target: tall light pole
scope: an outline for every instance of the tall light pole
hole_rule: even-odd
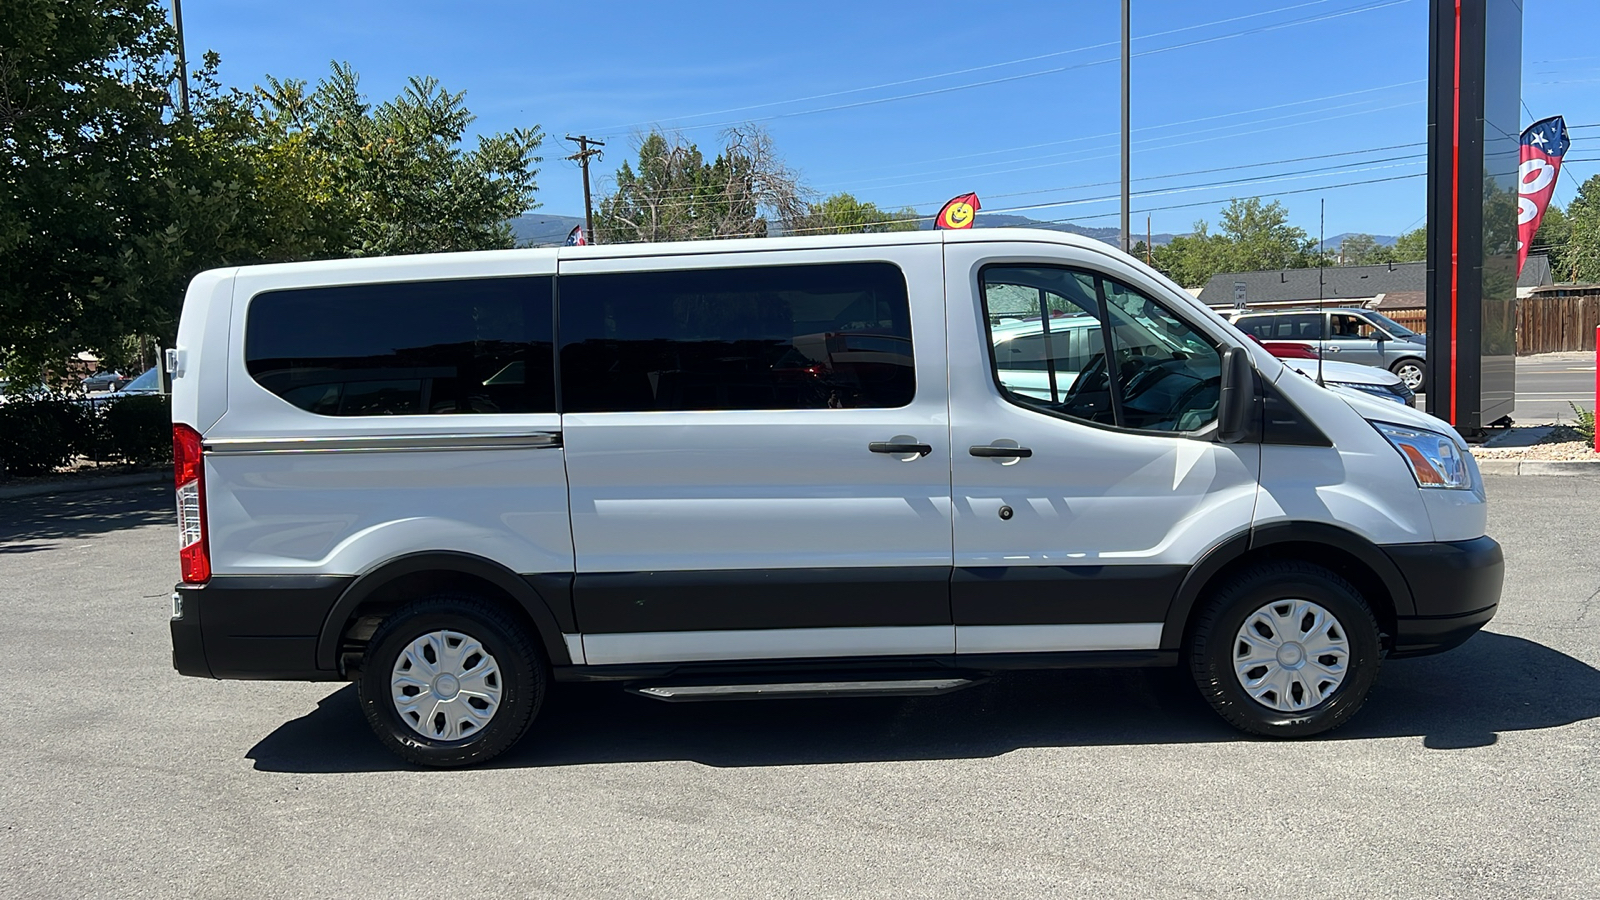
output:
[[[1130,63],[1131,59],[1130,10],[1131,0],[1122,0],[1121,112],[1121,233],[1122,249],[1126,252],[1132,249],[1130,214],[1131,181],[1130,176]]]

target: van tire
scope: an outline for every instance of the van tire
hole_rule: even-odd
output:
[[[508,749],[524,736],[543,702],[549,680],[546,660],[524,627],[491,602],[466,594],[439,594],[410,603],[386,618],[371,637],[358,683],[362,711],[382,745],[413,764],[436,767],[455,767],[483,763]],[[424,647],[414,658],[434,655],[429,646],[444,647],[446,642],[464,654],[457,663],[447,654],[442,664],[436,658],[417,665],[438,666],[428,691],[449,692],[449,699],[438,701],[433,710],[455,704],[454,722],[439,711],[433,714],[446,737],[424,733],[430,724],[406,722],[394,697],[404,689],[396,679],[430,681],[428,672],[417,668],[418,677],[409,679],[396,669],[409,648]],[[489,708],[489,720],[481,725],[458,701]],[[471,729],[459,737],[448,737],[462,728]],[[456,678],[452,672],[466,671],[466,677]],[[439,679],[450,676],[441,687]]]
[[[1378,626],[1368,603],[1351,583],[1326,568],[1302,561],[1276,561],[1251,566],[1219,584],[1196,619],[1187,647],[1189,669],[1202,696],[1222,718],[1245,733],[1278,738],[1305,737],[1335,729],[1359,711],[1378,675],[1382,657]],[[1264,653],[1280,641],[1280,654],[1242,674],[1235,670],[1239,651],[1259,655]],[[1333,618],[1331,625],[1319,625],[1322,636],[1309,638],[1302,644],[1294,640],[1301,625],[1318,621],[1316,607]],[[1303,649],[1341,641],[1343,649],[1311,660]],[[1321,701],[1301,708],[1296,705],[1316,696],[1307,692],[1311,683],[1332,684]],[[1272,680],[1281,672],[1295,697],[1278,699]],[[1257,690],[1272,691],[1259,701],[1245,686],[1246,678],[1260,674]],[[1265,638],[1254,649],[1246,640],[1246,623]],[[1275,616],[1288,614],[1289,628],[1272,635]],[[1342,676],[1320,667],[1320,662],[1334,663],[1343,654]]]

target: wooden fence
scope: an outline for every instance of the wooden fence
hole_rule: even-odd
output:
[[[1535,295],[1518,301],[1517,354],[1522,355],[1562,351],[1594,351],[1596,330],[1600,323],[1600,292],[1569,296]],[[1427,333],[1426,311],[1422,309],[1404,309],[1383,312],[1386,316],[1418,333]]]

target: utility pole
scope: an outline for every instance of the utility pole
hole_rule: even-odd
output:
[[[603,141],[591,139],[584,135],[575,136],[567,135],[566,139],[579,145],[579,151],[565,159],[579,161],[582,170],[585,206],[585,232],[587,240],[592,243],[596,242],[593,227],[589,164],[590,157],[600,155],[602,151],[598,149],[591,149],[589,145],[593,144],[596,148],[605,146]]]
[[[180,79],[179,84],[180,104],[183,115],[187,120],[190,116],[190,108],[187,70],[183,24],[181,9],[181,0],[172,0],[177,40],[177,53]]]
[[[1131,0],[1122,0],[1121,112],[1121,163],[1122,173],[1121,196],[1121,232],[1124,252],[1131,250],[1130,201],[1131,192],[1130,171],[1130,66],[1131,59],[1130,8]]]
[[[1151,217],[1147,213],[1147,232],[1146,247],[1147,265],[1153,265],[1152,248]]]

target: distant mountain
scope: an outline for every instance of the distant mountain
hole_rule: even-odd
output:
[[[1326,238],[1323,244],[1323,249],[1337,252],[1344,240],[1360,233],[1352,233],[1348,232]],[[1370,235],[1379,246],[1391,246],[1398,240],[1397,236],[1381,235]]]
[[[583,223],[584,219],[577,217],[530,213],[511,220],[517,247],[563,245],[572,228]]]
[[[1044,229],[1080,235],[1116,246],[1120,232],[1117,227],[1093,228],[1064,223],[1045,222],[1018,215],[983,213],[979,212],[973,227],[982,228],[1009,227]],[[1159,247],[1168,243],[1176,236],[1168,233],[1156,233],[1150,236],[1152,244]],[[1137,232],[1133,235],[1135,242],[1145,240],[1144,234]],[[922,229],[933,229],[932,220],[922,222]]]

